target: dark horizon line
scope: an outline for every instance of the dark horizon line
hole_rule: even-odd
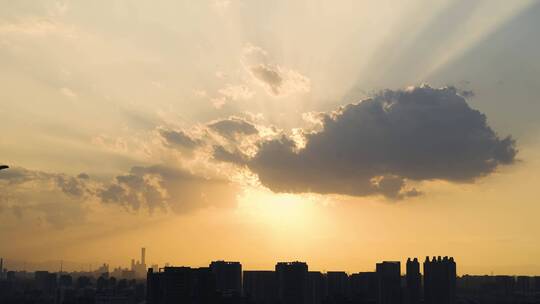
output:
[[[84,263],[68,261],[68,263],[86,264],[90,267],[99,267],[91,270],[78,269],[80,270],[57,270],[51,271],[42,269],[28,270],[15,268],[11,271],[22,272],[27,272],[48,271],[52,273],[93,273],[98,272],[98,268],[103,265],[111,265],[108,263],[98,263],[95,265],[92,263]],[[457,277],[476,276],[503,276],[518,277],[522,276],[531,277],[540,277],[540,273],[530,274],[510,274],[494,273],[493,271],[490,273],[468,273],[458,274]],[[319,272],[325,274],[335,272],[342,272],[350,275],[360,273],[367,273],[376,271],[375,267],[369,270],[351,271],[332,269],[334,270],[322,269],[312,269],[308,268],[308,272]],[[158,266],[159,270],[169,267],[186,267],[195,269],[200,268],[206,268],[209,266],[199,265],[192,265],[168,263],[162,263],[170,265],[166,266]],[[256,268],[254,269],[242,269],[242,272],[247,271],[275,271],[275,268],[265,269]],[[406,264],[396,260],[382,260],[376,263],[388,262],[400,262],[400,275],[406,275],[406,272],[401,272],[401,264],[407,265]],[[237,262],[241,265],[243,264],[239,261],[219,259],[210,261],[208,265],[213,262],[228,262],[233,263]],[[275,262],[276,266],[279,263],[292,263],[296,262],[305,263],[309,266],[308,262],[297,260],[292,260],[290,261],[279,261]],[[129,269],[129,265],[125,266],[120,265],[115,268]],[[50,263],[45,261],[43,262],[28,262],[31,264]],[[65,261],[63,260],[53,260],[50,262],[57,262],[61,264]],[[418,259],[418,263],[422,266],[424,262]],[[8,259],[2,258],[5,266]],[[146,267],[146,270],[152,269],[152,267]],[[148,266],[152,266],[152,263],[149,263]],[[22,262],[17,261],[19,265]],[[7,267],[3,269],[9,270]]]

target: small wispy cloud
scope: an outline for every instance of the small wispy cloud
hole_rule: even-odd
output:
[[[255,93],[248,87],[244,85],[228,85],[228,86],[218,91],[220,94],[232,100],[246,100],[251,99],[254,95]]]
[[[78,98],[78,95],[72,90],[66,87],[64,87],[60,89],[61,94],[62,94],[67,97],[71,99],[75,99]]]
[[[308,93],[311,89],[311,82],[309,78],[295,70],[276,63],[271,60],[267,51],[259,47],[251,45],[247,45],[243,51],[242,62],[244,67],[257,83],[263,86],[266,92],[270,95],[276,97],[282,97],[297,93]]]

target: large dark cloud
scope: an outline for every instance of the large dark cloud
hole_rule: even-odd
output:
[[[356,104],[350,104],[332,113],[324,114],[322,118],[322,129],[318,132],[306,134],[306,146],[299,149],[293,140],[286,137],[262,142],[256,155],[247,162],[248,167],[258,175],[261,183],[276,192],[300,192],[332,193],[359,196],[379,194],[392,198],[419,195],[418,190],[407,187],[406,181],[443,180],[455,182],[471,182],[494,171],[499,165],[512,163],[517,152],[514,140],[510,137],[501,138],[488,126],[485,115],[469,107],[464,98],[457,93],[455,88],[432,88],[426,85],[405,90],[386,90],[375,97]]]

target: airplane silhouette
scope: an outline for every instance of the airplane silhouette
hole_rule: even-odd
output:
[[[0,170],[7,169],[10,167],[6,165],[0,165]]]

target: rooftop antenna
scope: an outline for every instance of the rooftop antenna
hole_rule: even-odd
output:
[[[61,260],[60,263],[60,275],[62,273],[63,267],[63,260]]]

